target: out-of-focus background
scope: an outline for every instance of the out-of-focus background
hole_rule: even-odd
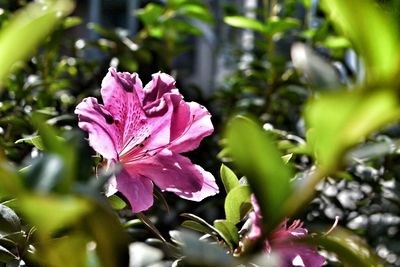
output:
[[[276,135],[282,150],[305,142],[306,136],[302,107],[309,97],[342,88],[351,88],[361,84],[368,76],[357,49],[341,30],[335,26],[335,13],[331,17],[318,0],[176,0],[155,1],[135,0],[78,0],[70,16],[62,19],[29,55],[28,60],[13,65],[11,73],[4,79],[0,93],[0,143],[5,158],[15,166],[27,166],[40,152],[34,138],[37,128],[32,121],[32,112],[40,113],[49,123],[65,132],[77,129],[77,119],[73,112],[77,104],[86,96],[99,96],[101,81],[110,66],[120,71],[137,72],[144,84],[151,80],[151,74],[160,71],[168,73],[176,78],[178,87],[187,101],[196,101],[210,109],[216,133],[203,141],[199,149],[187,154],[191,159],[213,173],[222,189],[218,171],[222,162],[233,168],[230,158],[222,151],[222,133],[228,119],[237,114],[252,114],[265,128]],[[319,183],[315,198],[299,216],[307,226],[332,225],[337,215],[340,225],[359,235],[391,266],[400,266],[400,174],[398,149],[400,132],[399,125],[393,124],[367,138],[367,149],[359,149],[343,170]],[[208,221],[223,217],[224,193],[200,203],[193,203],[179,199],[175,195],[166,193],[166,199],[171,208],[167,214],[160,200],[149,212],[149,217],[159,218],[155,223],[163,235],[181,223],[180,213],[189,212],[196,214]],[[16,11],[35,1],[0,0],[0,27],[6,27]],[[294,153],[291,160],[300,178],[312,170],[314,162],[308,153]],[[396,18],[395,25],[400,22],[400,2],[395,0],[374,1],[375,8]],[[144,240],[150,235],[146,229],[129,229],[137,240]],[[118,215],[128,222],[133,216],[123,208]],[[93,157],[93,165],[101,160],[88,150],[86,154]],[[22,45],[32,37],[18,36]],[[368,17],[365,21],[363,31],[369,31]],[[357,12],[357,7],[350,2],[348,8]],[[342,266],[333,260],[330,266]]]

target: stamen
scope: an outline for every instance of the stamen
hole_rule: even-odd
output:
[[[339,216],[335,216],[335,221],[333,225],[332,225],[330,229],[323,234],[325,236],[329,234],[335,229],[338,224],[339,220]]]
[[[121,151],[120,155],[120,159],[125,163],[127,164],[147,157],[149,158],[157,155],[158,151],[159,151],[171,145],[171,142],[168,143],[162,146],[156,147],[157,148],[147,149],[146,151],[135,154],[146,145],[143,143],[148,140],[151,136],[149,133],[144,139],[141,143],[135,144],[133,148],[125,153],[122,152],[125,150],[128,146],[129,148],[129,143],[135,138],[131,138],[129,142],[127,142]],[[186,134],[193,124],[194,123],[195,115],[192,115],[192,119],[189,124],[189,125],[181,135],[173,141],[179,140],[182,137]],[[130,160],[126,161],[125,161],[121,158],[127,158]],[[155,152],[152,154],[147,152]]]

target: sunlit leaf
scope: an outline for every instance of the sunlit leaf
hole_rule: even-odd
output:
[[[291,193],[290,179],[293,177],[291,168],[281,159],[282,155],[274,143],[270,135],[254,122],[244,117],[235,117],[229,124],[226,132],[227,146],[232,157],[239,168],[247,178],[248,182],[256,196],[260,205],[263,215],[264,220],[271,229],[283,219],[282,209],[282,205]],[[235,220],[230,221],[235,222]]]
[[[220,173],[221,179],[223,183],[226,193],[228,193],[234,188],[239,185],[239,181],[235,173],[229,168],[225,165],[223,164],[221,164]]]
[[[212,22],[213,20],[213,16],[212,18],[211,14],[206,7],[199,4],[186,4],[180,6],[177,11],[178,13],[179,14],[187,16],[187,17],[197,19],[206,22]]]
[[[239,244],[239,237],[238,230],[235,225],[231,222],[226,220],[217,220],[215,221],[214,222],[214,227],[217,229],[224,235],[225,239],[229,241],[231,247],[234,248]]]
[[[382,10],[374,1],[368,0],[356,0],[352,1],[342,0],[327,0],[322,1],[325,12],[329,15],[331,19],[338,27],[353,43],[365,61],[367,80],[375,82],[380,81],[395,81],[392,79],[397,79],[397,74],[399,70],[399,37],[397,25],[390,13]]]
[[[82,23],[82,19],[79,17],[67,17],[63,22],[63,27],[66,29],[80,25]]]
[[[250,197],[251,195],[251,191],[249,187],[245,185],[239,185],[231,190],[226,197],[224,205],[225,212],[227,220],[235,224],[242,220],[247,213],[251,207]]]
[[[109,197],[108,196],[108,200],[112,208],[116,210],[120,210],[126,207],[127,206],[125,201],[121,199],[121,198],[114,194]]]
[[[229,25],[235,27],[240,28],[249,29],[263,33],[264,33],[265,29],[265,24],[255,19],[241,16],[227,16],[225,17],[224,18],[224,22]]]
[[[46,1],[46,4],[34,2],[19,10],[7,25],[0,31],[0,56],[1,60],[0,77],[0,82],[2,82],[6,76],[11,70],[12,66],[17,62],[21,60],[25,60],[49,34],[62,19],[72,11],[74,6],[72,1],[64,0],[57,1]]]
[[[393,91],[386,90],[365,93],[360,91],[348,91],[325,95],[308,103],[305,110],[305,114],[306,122],[309,128],[308,141],[314,151],[318,164],[327,171],[331,171],[337,168],[342,159],[343,153],[353,146],[362,141],[367,135],[399,117],[398,103],[397,97]]]
[[[16,141],[15,142],[16,144],[25,143],[30,144],[36,147],[37,149],[42,150],[44,149],[44,147],[41,139],[40,136],[36,135],[37,136],[32,136],[24,138],[19,139]]]

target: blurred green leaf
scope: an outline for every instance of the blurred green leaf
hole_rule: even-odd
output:
[[[321,42],[325,47],[333,49],[349,48],[351,45],[350,41],[345,37],[341,36],[328,36],[325,40]]]
[[[292,153],[282,156],[282,161],[283,159],[284,163],[288,164],[291,159],[292,159],[293,155],[293,153]]]
[[[397,25],[390,13],[382,10],[374,1],[368,0],[356,0],[352,1],[342,0],[326,0],[322,2],[325,12],[329,15],[331,19],[353,43],[363,58],[365,63],[367,81],[377,82],[382,81],[388,82],[393,81],[398,78],[399,64],[400,59],[399,54],[399,37]]]
[[[5,196],[10,196],[14,197],[24,191],[22,180],[21,176],[13,169],[11,165],[7,163],[0,153],[0,195]]]
[[[0,71],[0,83],[3,81],[15,63],[21,60],[25,60],[49,34],[61,20],[73,10],[74,6],[72,1],[64,0],[60,0],[58,1],[47,1],[46,4],[35,2],[29,4],[25,7],[17,12],[14,16],[0,32],[0,57],[2,60]]]
[[[227,145],[230,154],[239,168],[245,175],[251,187],[257,198],[262,211],[263,217],[269,229],[273,229],[275,225],[279,224],[285,215],[282,212],[282,205],[291,193],[291,189],[290,180],[293,176],[290,166],[284,163],[282,159],[282,155],[274,143],[270,135],[254,122],[244,117],[235,117],[228,125],[226,132]],[[231,220],[227,217],[229,221],[236,222]]]
[[[60,186],[60,182],[64,178],[65,168],[64,163],[60,157],[56,155],[52,154],[44,154],[41,158],[36,158],[32,164],[23,175],[25,178],[24,180],[27,188],[29,188],[34,191],[42,193],[47,193],[51,191],[58,186]]]
[[[265,31],[265,24],[255,19],[250,18],[241,16],[228,16],[224,17],[224,22],[229,25],[235,27],[240,28],[249,29],[262,33],[266,32]]]
[[[322,246],[322,248],[334,253],[345,266],[371,267],[382,267],[386,266],[383,262],[369,247],[361,238],[349,231],[342,228],[336,228],[333,232],[327,235],[314,237],[311,238],[307,238],[303,241],[308,241],[310,244]]]
[[[289,30],[300,27],[300,23],[301,22],[296,19],[290,18],[284,18],[274,17],[269,19],[267,24],[264,30],[266,34],[272,35]]]
[[[213,224],[216,229],[217,229],[224,235],[225,239],[229,241],[229,244],[231,248],[235,248],[238,246],[239,242],[239,237],[238,230],[235,225],[235,224],[227,220],[215,220]]]
[[[109,197],[108,196],[108,200],[112,208],[116,210],[120,210],[126,207],[127,206],[124,200],[121,199],[121,198],[114,194]]]
[[[163,13],[164,9],[163,7],[157,4],[153,3],[149,3],[143,8],[137,11],[137,14],[139,18],[145,25],[145,26],[149,27],[153,25],[158,23]]]
[[[82,19],[79,17],[68,17],[63,21],[63,25],[64,29],[66,29],[80,25],[82,23]]]
[[[80,155],[76,155],[77,151],[76,143],[73,139],[67,140],[59,138],[55,128],[45,123],[43,119],[40,115],[34,114],[33,119],[34,124],[37,128],[43,144],[45,151],[53,154],[60,158],[60,162],[64,165],[63,170],[62,178],[57,186],[57,192],[70,192],[73,185],[74,180],[78,179],[78,171],[80,170],[80,166],[84,168],[88,169],[88,165],[79,165],[78,163],[78,159],[87,162],[87,154],[86,159]]]
[[[176,11],[178,15],[182,15],[192,19],[202,20],[201,21],[209,23],[213,21],[213,18],[211,14],[205,5],[192,3],[188,3],[186,4],[180,5],[176,7]]]
[[[226,219],[234,224],[236,224],[242,220],[247,213],[251,208],[251,204],[250,200],[251,192],[250,187],[246,185],[239,185],[231,190],[227,195],[225,199],[224,207],[226,216]]]
[[[325,171],[329,172],[335,170],[341,162],[342,158],[344,152],[364,139],[367,135],[399,117],[399,113],[397,97],[393,91],[383,90],[367,93],[359,90],[342,92],[327,94],[311,101],[307,105],[305,111],[305,119],[309,130],[308,135],[308,143],[312,147],[318,163]]]
[[[36,135],[37,136],[32,136],[24,138],[18,139],[19,140],[15,141],[15,144],[25,143],[30,144],[36,147],[37,149],[42,150],[44,149],[44,147],[40,136]]]
[[[224,186],[226,193],[228,193],[234,188],[239,185],[239,181],[235,173],[229,168],[226,165],[222,164],[221,163],[220,172],[220,176]]]
[[[82,233],[79,234],[75,233],[76,234],[61,237],[61,238],[52,239],[51,241],[45,242],[38,244],[41,257],[44,257],[39,260],[44,264],[48,264],[49,266],[60,267],[72,267],[85,266],[87,259],[87,237]]]
[[[113,212],[112,210],[98,204],[95,204],[90,213],[85,217],[83,222],[86,227],[85,231],[91,235],[96,244],[96,248],[97,254],[103,266],[112,267],[128,266],[129,260],[129,251],[128,247],[129,243],[128,236],[124,230],[117,216]]]
[[[56,231],[69,226],[76,222],[89,212],[91,207],[89,202],[82,198],[70,196],[57,197],[53,195],[33,195],[25,194],[19,198],[19,204],[18,208],[28,221],[37,228],[37,230],[41,235],[49,237]]]

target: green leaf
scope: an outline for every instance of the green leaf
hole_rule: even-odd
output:
[[[351,232],[342,228],[336,228],[333,232],[325,236],[320,236],[312,238],[307,238],[304,240],[313,245],[318,245],[330,252],[334,252],[340,261],[345,266],[372,267],[370,266],[382,267],[386,265],[383,262],[369,247],[365,242]]]
[[[58,1],[46,1],[46,4],[35,2],[29,4],[17,12],[13,17],[0,32],[0,56],[1,60],[0,75],[0,84],[11,70],[14,64],[21,60],[25,60],[50,33],[60,21],[74,9],[73,1],[63,0]]]
[[[21,229],[21,225],[20,220],[16,213],[10,208],[4,205],[0,204],[0,231],[2,235],[13,232],[20,231]]]
[[[265,223],[268,225],[268,229],[273,229],[276,225],[280,223],[284,216],[282,209],[282,205],[291,193],[291,189],[290,180],[293,176],[290,166],[284,163],[282,159],[282,155],[274,143],[270,135],[254,122],[244,117],[236,117],[229,123],[225,134],[229,151],[234,161],[247,178],[248,182],[256,196],[260,206]],[[234,223],[237,218],[233,220],[226,218]]]
[[[95,203],[90,213],[85,216],[84,223],[86,227],[85,232],[89,233],[96,243],[96,251],[101,263],[101,266],[114,267],[126,266],[126,264],[129,260],[129,252],[128,248],[129,242],[127,233],[124,230],[118,218],[111,209],[105,207]]]
[[[242,220],[247,214],[250,209],[246,209],[246,207],[251,207],[251,203],[250,199],[251,193],[249,186],[245,185],[239,185],[231,190],[227,195],[225,201],[224,206],[226,217],[226,219],[234,224],[236,224]]]
[[[208,228],[206,233],[210,234],[212,237],[217,238],[224,240],[226,244],[227,244],[232,248],[230,241],[226,239],[225,235],[216,228],[207,222],[203,219],[193,214],[188,213],[184,213],[180,215],[191,220],[191,222],[189,226],[196,227],[191,229],[198,231],[201,230],[200,232],[207,230],[204,228]],[[194,229],[197,227],[199,229]],[[196,225],[193,223],[197,223]],[[188,225],[187,223],[186,226]],[[202,227],[199,226],[201,225]]]
[[[309,129],[307,138],[308,144],[312,147],[318,163],[327,173],[336,170],[341,163],[343,154],[350,148],[362,141],[373,131],[398,118],[400,113],[399,113],[397,97],[394,92],[387,90],[382,90],[368,93],[358,90],[354,90],[324,95],[309,102],[306,107],[305,112],[306,123]]]
[[[277,33],[281,33],[282,32],[300,27],[300,23],[297,19],[289,18],[284,18],[274,17],[270,19],[269,20],[264,30],[267,34],[273,35]]]
[[[76,234],[72,235],[64,236],[60,238],[52,239],[49,241],[38,244],[36,249],[39,251],[34,255],[40,257],[40,261],[44,264],[48,264],[49,266],[60,267],[69,267],[84,266],[87,261],[87,245],[88,241],[86,236],[82,233],[83,234]]]
[[[236,259],[232,256],[226,253],[224,249],[218,245],[199,240],[199,236],[187,231],[171,231],[170,233],[172,240],[179,244],[182,250],[185,257],[183,261],[193,265],[189,266],[215,267],[216,266],[225,267],[238,266],[239,264]]]
[[[21,177],[5,160],[0,153],[0,195],[4,196],[10,196],[14,197],[24,191],[23,185]]]
[[[208,23],[213,21],[213,18],[211,14],[205,6],[198,4],[187,4],[180,6],[178,10],[177,11],[178,14],[184,15],[190,18],[197,19]]]
[[[66,29],[74,27],[80,25],[82,23],[82,19],[79,17],[73,16],[75,17],[68,17],[63,21],[63,25],[64,29]]]
[[[366,80],[375,82],[384,81],[396,81],[399,68],[399,37],[397,24],[389,12],[382,10],[374,1],[368,0],[355,0],[351,1],[343,0],[326,0],[322,2],[325,11],[336,25],[352,42],[363,58],[365,63],[366,73]]]
[[[42,150],[44,149],[44,147],[40,136],[36,135],[37,136],[32,136],[24,138],[18,139],[19,140],[15,141],[15,144],[25,143],[30,144],[36,147],[37,149]]]
[[[255,19],[250,18],[241,16],[228,16],[224,17],[224,22],[229,25],[234,27],[248,29],[263,33],[265,32],[265,24]]]
[[[109,197],[108,196],[108,200],[112,208],[116,210],[120,210],[126,207],[127,206],[124,200],[121,199],[121,198],[114,194]]]
[[[197,231],[204,234],[208,234],[212,236],[215,235],[215,231],[212,229],[211,229],[203,224],[196,221],[190,220],[186,220],[180,225],[183,227],[193,230]]]
[[[221,179],[223,183],[226,193],[228,193],[234,188],[239,185],[239,181],[235,173],[229,168],[225,165],[223,164],[221,164],[220,173]]]
[[[293,155],[293,153],[292,153],[282,156],[282,160],[283,160],[285,164],[288,164],[291,159],[292,159]]]
[[[238,230],[235,225],[235,224],[227,220],[215,220],[213,224],[216,229],[217,229],[224,235],[225,239],[229,241],[230,245],[232,248],[236,248],[238,246],[239,242],[239,237]]]
[[[50,237],[54,232],[70,225],[76,222],[89,212],[90,208],[89,202],[87,200],[70,196],[57,197],[48,195],[46,196],[25,194],[24,196],[19,199],[19,209],[27,220],[36,227],[38,232],[43,236]]]
[[[153,3],[148,3],[144,8],[137,11],[137,14],[139,18],[145,25],[145,26],[149,27],[155,24],[159,24],[158,23],[163,13],[164,9],[163,7],[157,4]]]

